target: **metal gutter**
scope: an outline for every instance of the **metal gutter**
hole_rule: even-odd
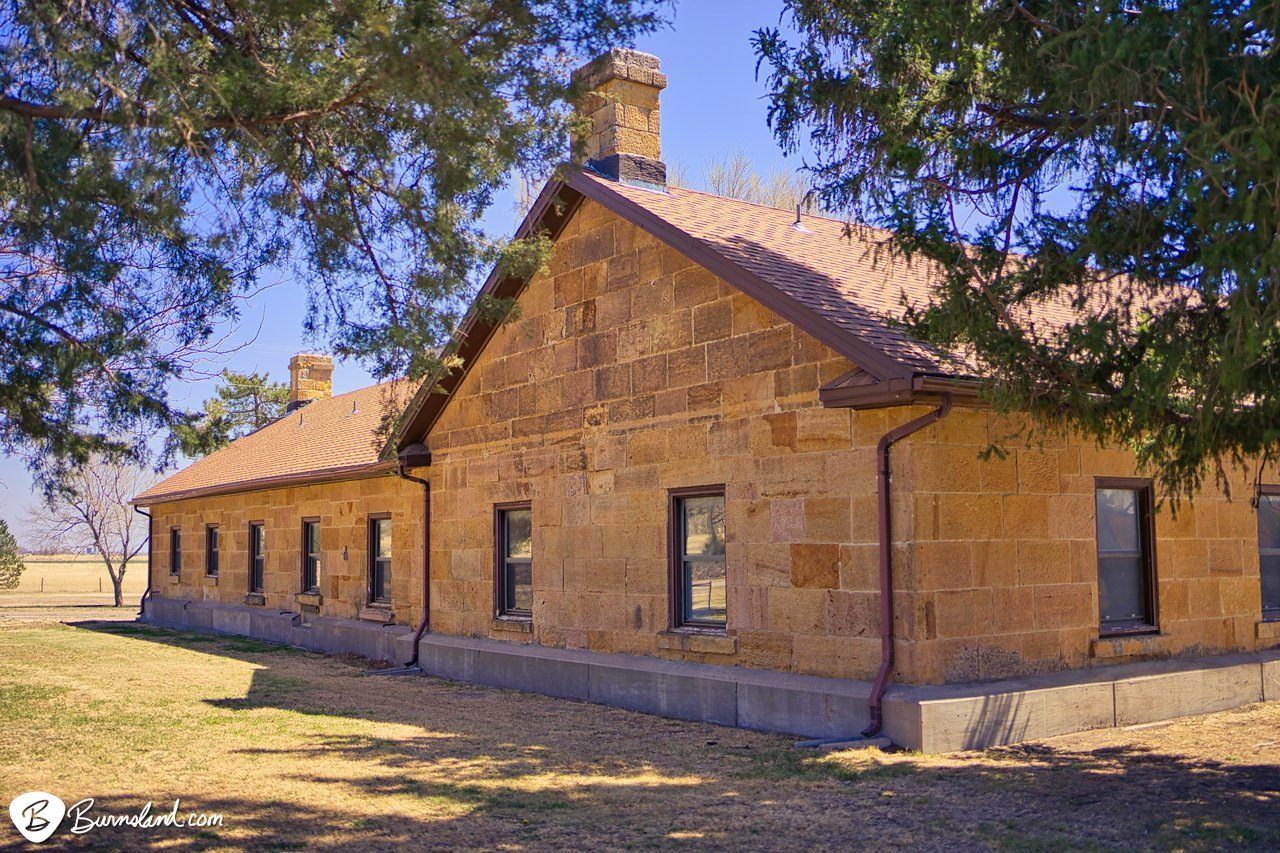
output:
[[[865,738],[879,734],[883,721],[882,701],[894,660],[892,545],[890,509],[890,449],[894,443],[946,417],[952,406],[951,393],[943,393],[940,406],[935,410],[891,430],[883,435],[877,444],[877,480],[881,638],[882,646],[882,662],[873,685],[869,702],[870,724],[862,733]]]
[[[419,443],[409,447],[398,456],[399,463],[396,469],[397,476],[405,480],[418,483],[423,486],[423,549],[422,572],[422,617],[412,640],[412,657],[405,665],[406,669],[418,666],[419,650],[419,643],[429,624],[430,616],[430,529],[431,507],[430,484],[426,479],[408,474],[406,469],[410,464],[417,465],[424,457],[426,466],[430,464],[430,453]]]
[[[148,577],[147,586],[139,601],[139,611],[137,615],[141,617],[145,615],[145,603],[152,590],[152,572],[154,560],[153,536],[154,530],[154,520],[151,513],[134,504],[133,509],[148,519],[148,539],[147,543],[148,557]]]
[[[937,403],[943,394],[949,394],[955,402],[971,405],[981,404],[980,385],[976,380],[918,374],[911,377],[863,384],[849,385],[830,384],[819,389],[819,399],[823,406],[859,409],[871,409],[925,403]]]

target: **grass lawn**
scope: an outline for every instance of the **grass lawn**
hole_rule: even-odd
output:
[[[1280,846],[1280,702],[1140,729],[1075,735],[1017,748],[938,757],[872,751],[825,754],[794,750],[790,739],[425,678],[361,676],[365,662],[273,647],[253,641],[176,633],[126,622],[84,621],[84,611],[48,611],[46,620],[9,620],[0,612],[0,806],[28,789],[51,791],[69,804],[92,795],[95,814],[135,813],[149,800],[163,813],[180,797],[183,809],[222,813],[224,826],[207,830],[102,828],[72,839],[62,831],[54,839],[80,847],[135,849],[152,844],[171,850],[302,850],[710,848],[738,849],[973,848],[1275,849]],[[6,820],[0,845],[20,843]]]

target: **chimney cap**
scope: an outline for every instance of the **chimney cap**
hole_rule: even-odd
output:
[[[657,56],[632,49],[612,48],[574,70],[571,75],[572,83],[591,89],[614,79],[626,80],[661,89],[667,86],[667,77],[660,69],[660,61]]]

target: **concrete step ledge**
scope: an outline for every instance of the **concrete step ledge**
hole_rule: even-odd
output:
[[[419,664],[425,672],[450,679],[610,705],[670,717],[818,738],[855,736],[867,723],[870,685],[865,682],[703,664],[676,662],[633,656],[535,646],[491,640],[427,634],[419,642]]]
[[[931,752],[971,750],[1099,728],[1132,725],[1230,709],[1254,702],[1280,700],[1280,650],[1116,665],[1055,673],[1014,680],[951,686],[891,687],[885,698],[886,733],[899,745]]]

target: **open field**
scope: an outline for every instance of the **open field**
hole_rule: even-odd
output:
[[[15,621],[0,613],[0,804],[29,789],[51,791],[69,803],[95,796],[94,814],[136,813],[149,800],[163,813],[180,797],[182,810],[222,813],[225,824],[216,828],[98,828],[80,837],[54,836],[70,846],[133,849],[154,844],[173,850],[609,849],[685,847],[699,849],[996,848],[1277,849],[1280,837],[1280,702],[1140,729],[1075,735],[1018,748],[937,757],[870,751],[826,754],[798,750],[785,738],[668,720],[614,709],[424,678],[360,675],[367,662],[273,647],[252,640],[182,634],[117,620],[58,624],[94,611],[45,611],[45,621]],[[0,845],[17,841],[6,822]]]
[[[26,567],[17,589],[0,589],[0,607],[13,606],[7,597],[28,596],[35,594],[92,594],[103,593],[110,603],[111,577],[99,558],[68,555],[56,555],[48,556],[32,555],[21,558]],[[133,558],[124,574],[124,597],[136,600],[147,587],[147,561],[146,554]],[[50,605],[63,602],[50,599]]]

